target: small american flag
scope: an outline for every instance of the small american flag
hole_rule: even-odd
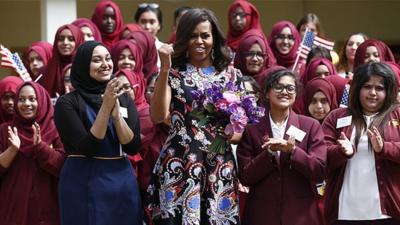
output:
[[[348,106],[349,92],[349,88],[346,84],[341,100],[340,105],[341,108],[347,108]]]
[[[22,62],[21,58],[19,57],[18,53],[13,53],[8,49],[1,45],[0,46],[0,53],[1,57],[0,66],[2,67],[14,69],[20,76],[24,81],[31,81],[31,78],[24,65]]]
[[[304,35],[303,40],[299,47],[298,52],[298,53],[302,59],[306,59],[313,46],[320,46],[325,48],[331,51],[332,49],[333,51],[334,43],[334,42],[324,39],[320,37],[316,36],[314,32],[307,30]]]

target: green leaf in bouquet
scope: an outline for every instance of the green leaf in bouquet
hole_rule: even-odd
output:
[[[204,108],[210,113],[214,113],[215,111],[215,106],[213,104],[209,103],[207,104],[206,104]]]
[[[227,139],[222,136],[218,134],[209,146],[208,149],[211,152],[219,154],[224,154],[226,149],[229,147],[229,143],[228,143]]]
[[[210,119],[207,115],[206,117],[204,117],[200,119],[199,120],[198,124],[199,126],[203,126],[209,123],[210,123]]]
[[[205,111],[196,110],[196,109],[192,111],[191,110],[190,115],[200,120],[206,117],[205,113],[203,112]]]

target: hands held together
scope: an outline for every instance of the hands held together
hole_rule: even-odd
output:
[[[271,152],[275,152],[279,151],[289,153],[293,153],[295,149],[295,140],[294,136],[290,136],[288,140],[277,138],[269,138],[267,134],[266,136],[262,137],[264,142],[261,147]]]
[[[120,96],[126,92],[126,91],[123,87],[123,83],[118,80],[118,78],[114,78],[108,82],[106,89],[103,96],[103,104],[106,108],[110,110],[111,114],[111,117],[116,121],[120,120],[121,119],[120,110],[120,104],[118,98]]]

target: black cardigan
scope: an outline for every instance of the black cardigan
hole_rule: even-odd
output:
[[[83,98],[75,91],[62,96],[57,101],[55,107],[54,118],[55,124],[62,140],[65,150],[69,154],[79,154],[89,156],[93,156],[96,154],[96,150],[101,149],[102,140],[97,138],[90,132],[91,124],[88,119],[85,108],[86,104]],[[139,117],[135,105],[130,97],[125,94],[119,97],[120,105],[127,108],[128,114],[128,118],[124,118],[128,125],[132,130],[134,134],[134,138],[128,143],[124,145],[121,145],[124,152],[130,155],[136,154],[140,149],[140,132]]]

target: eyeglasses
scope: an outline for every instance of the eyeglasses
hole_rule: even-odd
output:
[[[297,86],[291,85],[284,85],[277,83],[279,84],[276,84],[272,86],[272,90],[276,93],[282,93],[284,89],[285,89],[288,94],[292,95],[296,93],[297,92],[296,87]]]
[[[231,18],[235,18],[239,16],[240,18],[244,18],[249,15],[250,15],[250,14],[243,12],[234,12],[231,14]]]
[[[121,90],[125,91],[129,91],[134,89],[135,88],[139,86],[139,84],[130,85],[130,83],[126,83],[122,85]]]
[[[287,39],[289,41],[294,41],[295,39],[293,35],[288,35],[278,34],[280,35],[276,35],[275,38],[275,39],[279,39],[283,41],[283,40]]]
[[[265,59],[263,58],[267,55],[261,52],[247,51],[249,52],[244,52],[243,55],[244,57],[249,58],[257,57],[259,59]]]
[[[159,8],[159,4],[155,3],[142,3],[138,5],[138,8],[143,9],[148,8],[157,9]]]

